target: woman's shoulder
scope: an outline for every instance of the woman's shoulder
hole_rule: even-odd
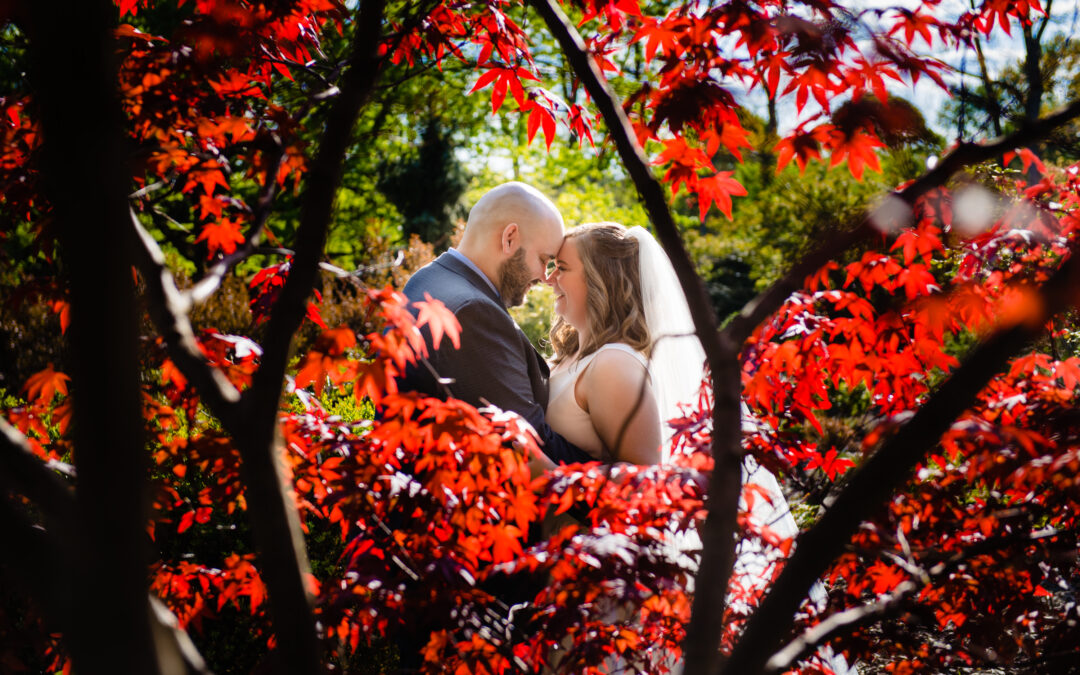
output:
[[[602,345],[596,352],[595,360],[598,362],[621,363],[626,361],[626,355],[631,357],[647,369],[648,367],[648,358],[643,354],[628,344],[614,342]]]
[[[590,383],[589,389],[604,391],[606,396],[615,393],[622,387],[627,387],[636,391],[644,377],[649,381],[648,361],[645,356],[628,345],[620,343],[609,343],[601,347],[591,355],[590,363],[586,365],[584,376]]]

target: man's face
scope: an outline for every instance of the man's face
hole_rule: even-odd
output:
[[[523,238],[521,244],[512,256],[501,263],[498,271],[499,277],[499,290],[505,305],[511,307],[521,305],[528,290],[534,285],[546,279],[548,262],[555,258],[562,241],[562,227],[557,223],[550,223],[540,227],[529,228],[524,231],[535,236]]]

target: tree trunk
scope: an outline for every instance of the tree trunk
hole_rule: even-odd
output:
[[[127,242],[127,193],[130,181],[120,107],[117,99],[113,36],[116,8],[106,0],[76,0],[69,2],[28,2],[28,32],[35,68],[31,76],[41,108],[45,178],[70,293],[72,321],[69,336],[72,382],[74,462],[77,469],[77,540],[74,544],[78,562],[73,565],[74,611],[67,641],[77,672],[159,673],[147,601],[148,554],[146,495],[146,450],[143,444],[138,364],[137,311],[131,269],[133,258]]]
[[[1002,114],[997,92],[987,66],[980,39],[976,36],[974,43],[980,69],[980,74],[987,100],[987,111],[995,136],[1001,136],[1003,132],[1002,127]]]
[[[1042,72],[1041,64],[1043,52],[1041,42],[1042,31],[1033,32],[1033,25],[1022,25],[1026,56],[1023,67],[1028,87],[1024,107],[1024,124],[1031,124],[1039,119],[1042,102],[1045,90],[1045,84]],[[1042,176],[1033,162],[1028,170],[1027,181],[1031,184],[1038,183]],[[1027,147],[1037,155],[1041,155],[1039,143],[1033,143]]]
[[[759,151],[760,172],[762,187],[768,187],[771,183],[776,172],[776,156],[772,149],[777,144],[778,116],[776,97],[770,93],[767,100],[767,118],[762,146]]]
[[[378,54],[386,0],[363,0],[358,11],[354,36],[340,94],[333,102],[317,153],[306,177],[296,249],[289,276],[272,313],[266,334],[264,356],[250,389],[242,396],[240,416],[229,428],[241,454],[261,572],[268,586],[271,613],[281,655],[277,664],[283,673],[314,673],[321,670],[320,648],[306,578],[310,571],[298,515],[282,464],[282,448],[278,432],[278,411],[292,338],[304,317],[306,302],[318,277],[318,263],[323,254],[335,196],[340,185],[346,151],[350,147],[358,112],[370,96],[379,72]]]

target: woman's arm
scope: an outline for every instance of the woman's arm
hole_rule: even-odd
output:
[[[642,464],[657,464],[661,458],[660,446],[662,437],[658,409],[651,387],[648,372],[634,356],[618,350],[604,350],[596,355],[584,374],[579,378],[575,392],[579,403],[587,411],[600,439],[612,452],[616,460]]]

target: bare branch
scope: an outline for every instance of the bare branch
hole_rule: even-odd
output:
[[[0,484],[19,493],[32,501],[54,522],[71,522],[76,506],[73,492],[70,486],[49,469],[38,457],[33,454],[25,436],[4,420],[0,418],[0,480]]]
[[[687,300],[697,333],[713,374],[712,453],[715,463],[710,479],[708,516],[700,532],[703,550],[690,622],[684,642],[687,672],[707,672],[718,662],[727,584],[734,564],[736,520],[741,483],[741,445],[739,343],[728,341],[724,334],[718,334],[716,317],[701,279],[697,275],[669,210],[665,191],[653,173],[619,100],[609,87],[573,25],[554,0],[529,0],[531,4],[544,19],[576,74],[598,107],[661,243],[671,261]]]
[[[835,235],[800,260],[780,279],[747,305],[726,327],[722,332],[730,342],[741,345],[764,319],[779,309],[792,293],[801,288],[808,276],[852,246],[878,232],[873,225],[873,212],[862,215],[856,228]],[[893,194],[909,205],[928,192],[945,184],[953,175],[964,167],[990,160],[1018,147],[1026,146],[1080,115],[1080,99],[1048,116],[1013,133],[985,144],[961,143],[932,169],[903,189]]]
[[[283,672],[310,673],[319,672],[321,649],[305,577],[310,572],[299,519],[291,492],[279,463],[277,415],[292,337],[301,321],[318,272],[319,260],[323,253],[336,192],[340,184],[344,159],[359,110],[370,95],[379,73],[378,51],[384,19],[385,0],[363,0],[360,5],[350,53],[339,96],[334,97],[316,157],[307,171],[295,257],[286,283],[274,307],[266,333],[263,358],[253,383],[240,399],[244,418],[226,426],[242,455],[242,468],[252,515],[251,521],[263,577],[268,587],[271,613],[278,639],[278,654]]]
[[[890,557],[904,568],[913,578],[900,583],[889,596],[863,606],[855,607],[834,614],[796,638],[768,659],[764,671],[766,675],[775,675],[790,670],[800,660],[824,643],[850,633],[859,627],[870,624],[901,609],[914,593],[934,581],[950,574],[962,564],[977,556],[995,552],[1017,544],[1028,544],[1059,537],[1067,534],[1075,535],[1074,531],[1055,531],[1031,534],[1007,535],[982,540],[925,569],[895,555]],[[1066,544],[1066,550],[1072,547]]]
[[[909,580],[898,584],[893,593],[885,598],[869,604],[851,608],[831,615],[826,619],[800,635],[774,654],[766,663],[764,673],[770,675],[789,671],[801,659],[812,652],[820,645],[842,633],[848,633],[860,626],[866,625],[883,617],[900,608],[921,585],[913,581]]]
[[[151,594],[148,598],[150,616],[163,673],[171,673],[191,675],[212,675],[205,661],[187,632],[180,626],[178,618],[161,600]]]
[[[139,221],[134,211],[129,210],[136,262],[150,296],[149,308],[152,320],[163,339],[169,356],[188,380],[196,387],[202,400],[224,424],[236,416],[236,407],[240,399],[239,393],[222,372],[212,367],[206,360],[198,346],[188,316],[190,301],[177,287],[159,246]]]
[[[149,184],[129,195],[129,199],[138,199],[152,193],[165,188],[168,187],[169,183],[165,181],[156,181],[156,182]]]

